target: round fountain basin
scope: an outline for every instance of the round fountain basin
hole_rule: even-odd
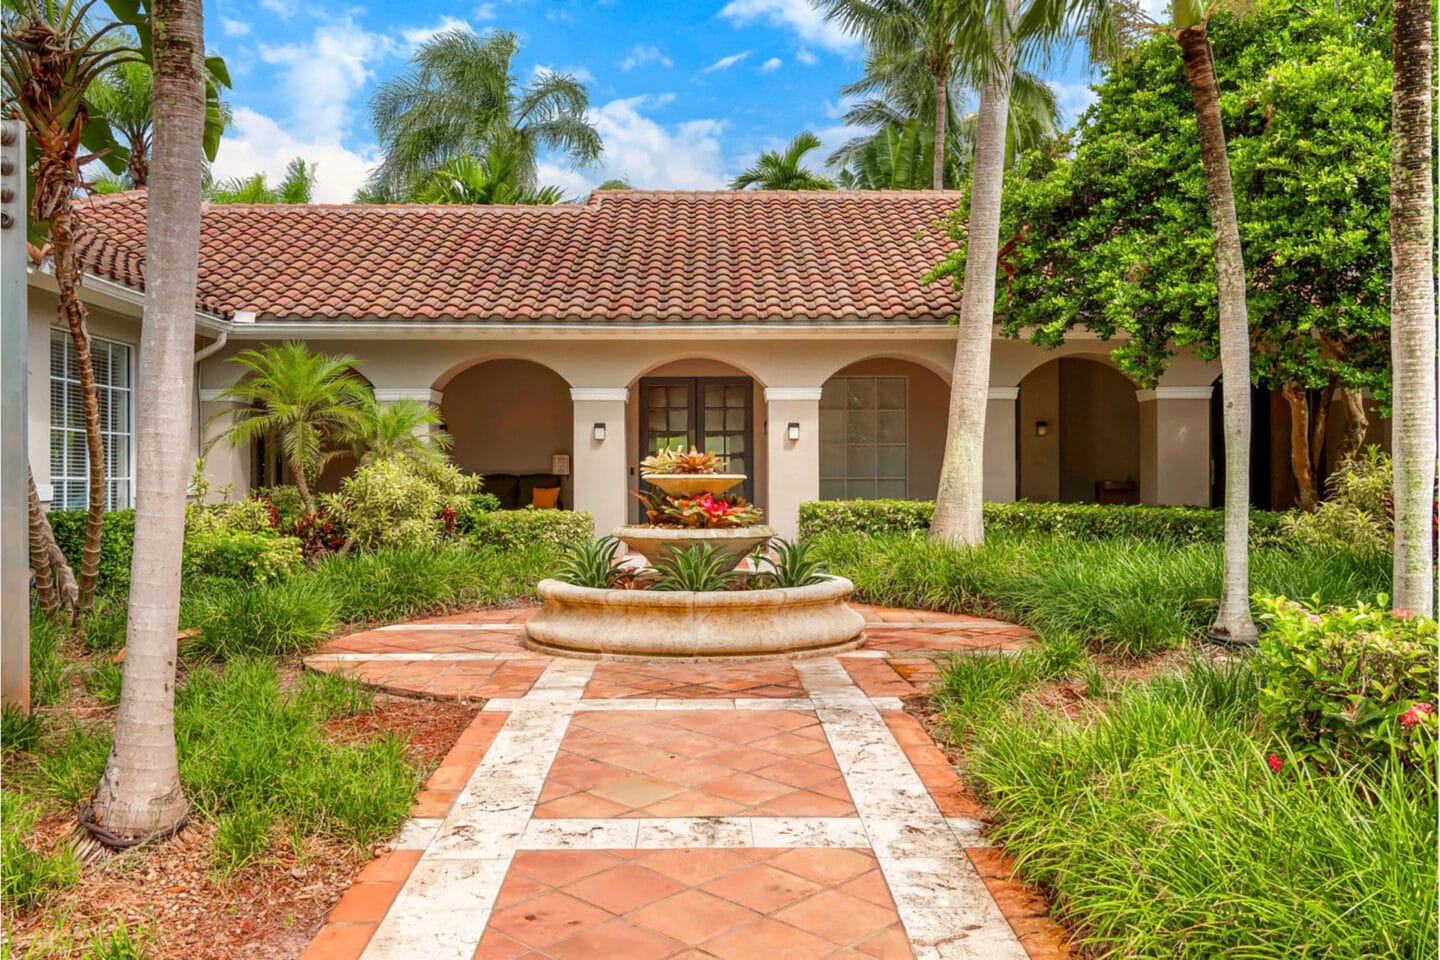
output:
[[[596,659],[798,658],[857,648],[864,642],[864,619],[844,602],[854,589],[850,580],[833,576],[806,587],[714,592],[684,592],[587,588],[546,578],[537,587],[546,604],[526,622],[527,647],[548,653]]]
[[[743,474],[720,474],[642,474],[642,479],[658,488],[670,496],[692,498],[708,492],[715,495],[723,493],[743,482],[747,476]]]
[[[627,544],[632,551],[641,555],[652,565],[670,551],[682,551],[696,543],[707,543],[730,559],[729,568],[733,569],[757,547],[767,542],[776,535],[771,527],[762,525],[742,527],[697,528],[635,525],[617,528],[612,535]]]

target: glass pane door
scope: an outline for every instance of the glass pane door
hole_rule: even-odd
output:
[[[698,378],[643,378],[640,385],[642,411],[640,455],[642,459],[665,447],[695,448],[702,451],[716,453],[729,462],[727,471],[747,474],[746,482],[733,490],[748,500],[753,498],[753,485],[749,475],[753,468],[752,381],[744,377],[702,377]]]

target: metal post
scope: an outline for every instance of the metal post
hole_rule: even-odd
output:
[[[29,598],[27,444],[27,358],[28,319],[26,285],[26,228],[25,135],[23,125],[15,120],[0,121],[0,699],[29,710]]]

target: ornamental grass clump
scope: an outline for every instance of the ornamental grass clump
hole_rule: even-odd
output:
[[[1262,633],[1257,661],[1265,681],[1259,708],[1270,728],[1289,742],[1294,753],[1326,765],[1393,761],[1434,772],[1439,721],[1437,717],[1437,622],[1402,610],[1388,610],[1384,597],[1375,605],[1363,603],[1347,607],[1325,607],[1274,597],[1260,600]]]

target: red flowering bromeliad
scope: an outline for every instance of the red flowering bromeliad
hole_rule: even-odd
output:
[[[695,497],[654,496],[635,491],[634,495],[644,504],[649,523],[658,526],[679,526],[697,528],[736,527],[748,526],[757,523],[761,515],[759,509],[739,496],[715,495],[708,492]]]
[[[1402,728],[1412,728],[1421,724],[1425,718],[1435,715],[1435,708],[1433,704],[1422,702],[1416,702],[1410,706],[1408,710],[1397,719]]]

